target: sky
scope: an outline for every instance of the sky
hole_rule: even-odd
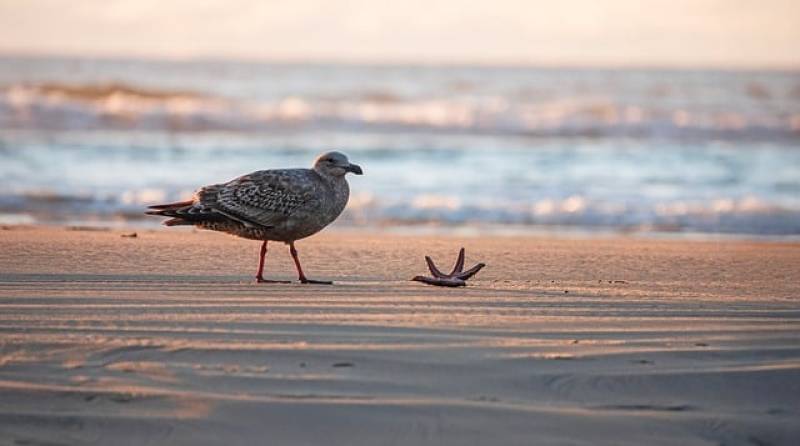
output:
[[[458,63],[544,65],[757,68],[800,68],[800,0],[787,0],[421,0],[0,0],[0,53],[114,57],[195,58],[386,63]]]

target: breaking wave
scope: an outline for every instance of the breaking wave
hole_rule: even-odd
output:
[[[369,193],[354,194],[344,213],[337,222],[338,227],[447,226],[505,226],[518,228],[599,230],[621,232],[694,233],[742,234],[783,236],[800,234],[800,209],[771,204],[754,197],[700,201],[670,201],[634,204],[614,202],[592,201],[584,197],[548,198],[530,202],[502,203],[468,203],[454,196],[422,194],[404,199],[379,198]],[[143,209],[148,205],[168,200],[179,200],[189,195],[188,190],[179,193],[156,189],[143,189],[102,196],[70,195],[42,192],[0,196],[0,223],[64,223],[83,224],[89,222],[137,224],[157,224],[158,220],[144,216]]]
[[[614,100],[596,93],[552,98],[530,98],[491,94],[474,95],[406,97],[393,92],[364,90],[334,97],[290,95],[260,99],[239,99],[187,91],[146,89],[120,83],[102,84],[17,83],[0,89],[0,128],[38,130],[89,130],[178,131],[191,132],[215,130],[254,132],[291,128],[361,131],[443,132],[544,136],[639,137],[729,139],[745,137],[755,139],[800,138],[800,112],[781,110],[766,114],[762,110],[702,108],[648,101],[637,102]]]
[[[353,179],[351,204],[337,224],[347,226],[500,226],[583,230],[800,235],[800,79],[796,72],[684,70],[613,70],[492,67],[436,67],[180,62],[0,57],[0,223],[158,224],[141,213],[145,205],[188,197],[195,187],[232,178],[257,169],[305,166],[320,152],[338,148],[365,167],[365,175]]]

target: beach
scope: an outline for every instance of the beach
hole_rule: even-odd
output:
[[[787,242],[703,241],[625,237],[426,236],[331,230],[296,244],[308,277],[335,280],[334,286],[254,283],[258,243],[203,231],[9,226],[0,231],[0,445],[107,444],[462,445],[794,445],[800,442],[800,244]],[[408,280],[426,272],[425,254],[447,271],[461,246],[466,247],[467,267],[482,261],[488,265],[462,289],[437,288]],[[296,279],[287,246],[273,242],[267,258],[265,278]]]

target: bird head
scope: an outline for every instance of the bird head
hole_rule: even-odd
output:
[[[322,175],[336,177],[341,177],[350,172],[359,175],[363,174],[361,167],[355,164],[350,163],[346,155],[335,151],[334,151],[321,154],[316,160],[313,169]]]

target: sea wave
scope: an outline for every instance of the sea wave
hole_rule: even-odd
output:
[[[547,198],[526,202],[505,202],[487,201],[472,203],[450,195],[420,194],[402,199],[363,193],[354,195],[337,225],[341,227],[432,226],[507,226],[537,228],[569,228],[623,232],[705,233],[767,235],[800,235],[800,209],[774,204],[753,196],[688,201],[681,200],[646,203],[607,202],[576,195],[562,198]],[[190,193],[147,188],[139,190],[131,189],[121,193],[95,196],[59,194],[45,191],[0,195],[0,224],[10,224],[20,221],[28,223],[70,223],[82,224],[88,222],[139,224],[155,224],[157,220],[144,216],[143,209],[154,203],[185,198]]]
[[[669,201],[646,203],[634,203],[599,201],[576,195],[563,198],[546,198],[530,202],[504,203],[467,203],[452,196],[423,194],[406,201],[379,204],[373,196],[362,197],[349,206],[346,220],[352,222],[379,222],[383,224],[446,224],[450,225],[491,224],[544,227],[569,227],[623,231],[686,232],[782,235],[800,234],[800,210],[767,202],[751,196],[736,199],[722,198],[704,201]]]
[[[187,91],[146,89],[124,84],[100,84],[18,83],[0,89],[0,128],[44,130],[141,130],[194,132],[211,130],[260,131],[290,128],[328,129],[354,131],[444,132],[544,136],[620,136],[669,138],[674,137],[783,139],[800,137],[800,114],[783,111],[770,114],[731,109],[685,107],[678,104],[669,107],[662,104],[620,102],[600,95],[578,95],[555,98],[517,98],[501,95],[408,97],[385,91],[361,91],[337,97],[290,95],[258,100],[236,99]]]

